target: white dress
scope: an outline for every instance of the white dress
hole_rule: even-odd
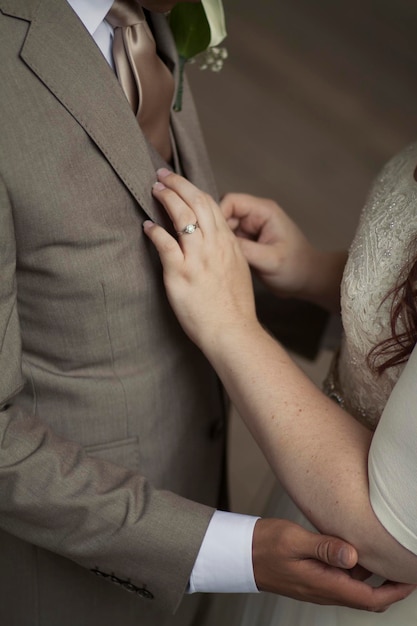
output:
[[[337,376],[331,380],[328,389],[356,418],[374,429],[404,366],[389,368],[378,379],[367,366],[366,357],[372,347],[390,335],[390,298],[384,301],[384,297],[395,285],[400,271],[411,257],[416,254],[415,239],[417,232],[417,182],[414,177],[417,164],[417,143],[406,149],[388,163],[377,178],[365,206],[350,252],[342,283],[342,315],[344,330],[344,338],[337,366]],[[392,607],[382,615],[338,607],[323,607],[265,593],[236,599],[235,616],[228,623],[244,626],[417,626],[417,593]],[[287,518],[314,530],[287,495],[277,485],[263,515]]]

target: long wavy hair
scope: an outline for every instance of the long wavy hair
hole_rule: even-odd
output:
[[[414,255],[401,272],[396,285],[385,297],[384,301],[392,297],[390,320],[390,327],[391,333],[390,337],[373,347],[368,356],[368,363],[372,370],[380,375],[388,368],[405,363],[408,359],[417,341],[417,257],[414,251]],[[415,251],[417,236],[412,242],[411,247]]]

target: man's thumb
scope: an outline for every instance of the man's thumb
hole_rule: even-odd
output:
[[[349,544],[339,539],[331,537],[322,536],[319,541],[316,547],[317,557],[319,560],[329,565],[345,569],[351,569],[357,564],[358,556],[356,549]]]

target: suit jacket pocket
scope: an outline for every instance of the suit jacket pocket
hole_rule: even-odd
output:
[[[137,471],[139,467],[139,452],[138,437],[129,437],[129,438],[101,444],[86,446],[84,448],[85,452],[90,456],[114,463],[120,466],[128,468]]]

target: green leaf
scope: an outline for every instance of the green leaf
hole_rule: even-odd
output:
[[[207,49],[211,40],[211,35],[210,26],[206,16],[205,10],[201,4],[185,3],[178,3],[172,10],[169,16],[169,21],[179,55],[184,59],[188,60]]]

